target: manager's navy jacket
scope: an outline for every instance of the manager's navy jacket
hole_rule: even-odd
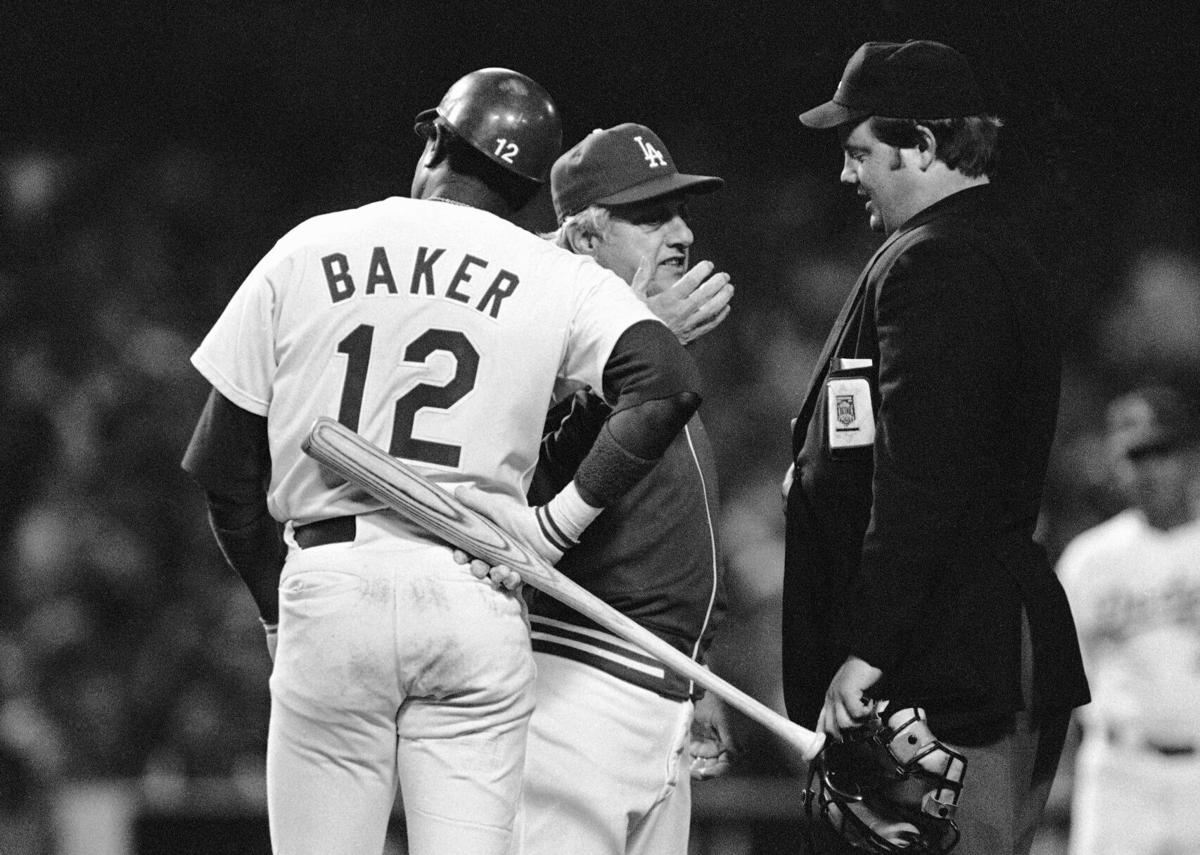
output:
[[[991,184],[957,192],[922,211],[887,239],[866,266],[826,342],[794,429],[795,478],[788,500],[783,616],[783,680],[788,714],[803,726],[814,726],[830,679],[848,654],[855,654],[885,672],[873,694],[900,706],[923,705],[938,736],[963,741],[984,722],[1000,722],[1023,706],[1021,691],[1021,605],[1027,610],[1034,652],[1034,706],[1049,713],[1087,703],[1088,692],[1069,606],[1043,550],[1033,539],[1056,416],[1060,377],[1060,358],[1048,275],[1016,234]],[[869,386],[876,433],[872,445],[831,450],[826,382],[842,376],[862,376]],[[838,372],[845,359],[870,360],[869,366]]]

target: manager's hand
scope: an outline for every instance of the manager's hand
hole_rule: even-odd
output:
[[[654,294],[649,293],[654,270],[643,260],[631,283],[632,290],[685,346],[716,328],[729,314],[734,288],[728,273],[716,272],[712,262],[702,260],[672,285]]]

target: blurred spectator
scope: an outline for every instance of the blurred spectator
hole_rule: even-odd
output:
[[[52,786],[56,784],[65,758],[61,737],[39,705],[34,693],[36,675],[16,640],[0,631],[0,851],[6,855],[46,855],[51,833],[47,820]]]
[[[1084,734],[1075,765],[1070,851],[1075,855],[1125,855],[1200,852],[1200,656],[1200,405],[1173,387],[1147,385],[1114,399],[1107,412],[1107,437],[1115,480],[1128,502],[1128,508],[1070,541],[1060,560],[1059,573],[1071,602],[1093,692],[1093,703],[1078,712]]]
[[[1175,372],[1191,372],[1200,366],[1200,337],[1196,334],[1200,325],[1200,262],[1190,254],[1171,249],[1155,248],[1136,253],[1127,276],[1127,284],[1113,299],[1099,336],[1099,351],[1115,362],[1139,365],[1162,365]]]
[[[259,767],[264,746],[267,664],[258,639],[237,634],[245,615],[230,616],[240,602],[199,512],[198,500],[176,464],[204,390],[191,374],[185,358],[250,257],[260,251],[248,226],[256,211],[240,197],[255,192],[256,178],[219,165],[207,154],[169,148],[161,152],[90,153],[83,159],[37,150],[0,156],[0,522],[0,795],[7,828],[24,817],[47,818],[43,799],[69,780],[135,778],[169,766],[192,776],[240,774],[250,757]],[[0,839],[0,853],[19,852],[8,836]]]

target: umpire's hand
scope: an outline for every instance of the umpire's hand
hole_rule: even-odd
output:
[[[870,691],[883,675],[882,671],[856,656],[849,656],[836,673],[827,689],[823,708],[818,719],[817,730],[825,732],[831,739],[842,741],[843,732],[860,727],[870,721],[876,712],[877,701],[871,698]]]

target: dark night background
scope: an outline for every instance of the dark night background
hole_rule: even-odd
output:
[[[847,58],[863,40],[938,39],[963,50],[1005,124],[999,179],[1026,215],[1060,287],[1067,354],[1063,404],[1041,535],[1054,556],[1072,535],[1116,509],[1097,450],[1102,406],[1120,386],[1150,371],[1196,385],[1200,376],[1200,260],[1196,10],[1191,4],[1001,0],[992,3],[871,1],[764,3],[203,2],[16,2],[0,20],[0,810],[0,852],[70,852],[45,808],[74,786],[98,780],[132,781],[142,803],[177,810],[215,778],[225,812],[258,809],[267,711],[267,661],[250,598],[221,562],[204,521],[199,493],[177,466],[207,388],[186,360],[252,264],[288,229],[311,215],[407,192],[419,144],[411,120],[468,70],[500,64],[529,74],[555,95],[568,147],[593,128],[635,120],[656,129],[683,170],[726,177],[727,189],[693,204],[694,252],[731,273],[738,289],[731,318],[693,348],[709,384],[705,416],[719,456],[733,611],[719,647],[731,680],[776,706],[778,590],[782,553],[778,483],[788,462],[789,425],[824,335],[861,266],[877,244],[851,191],[837,184],[841,156],[832,135],[804,131],[795,116],[831,95]],[[747,724],[745,773],[769,777],[795,771],[763,735]],[[553,225],[545,195],[525,217],[531,229]]]

